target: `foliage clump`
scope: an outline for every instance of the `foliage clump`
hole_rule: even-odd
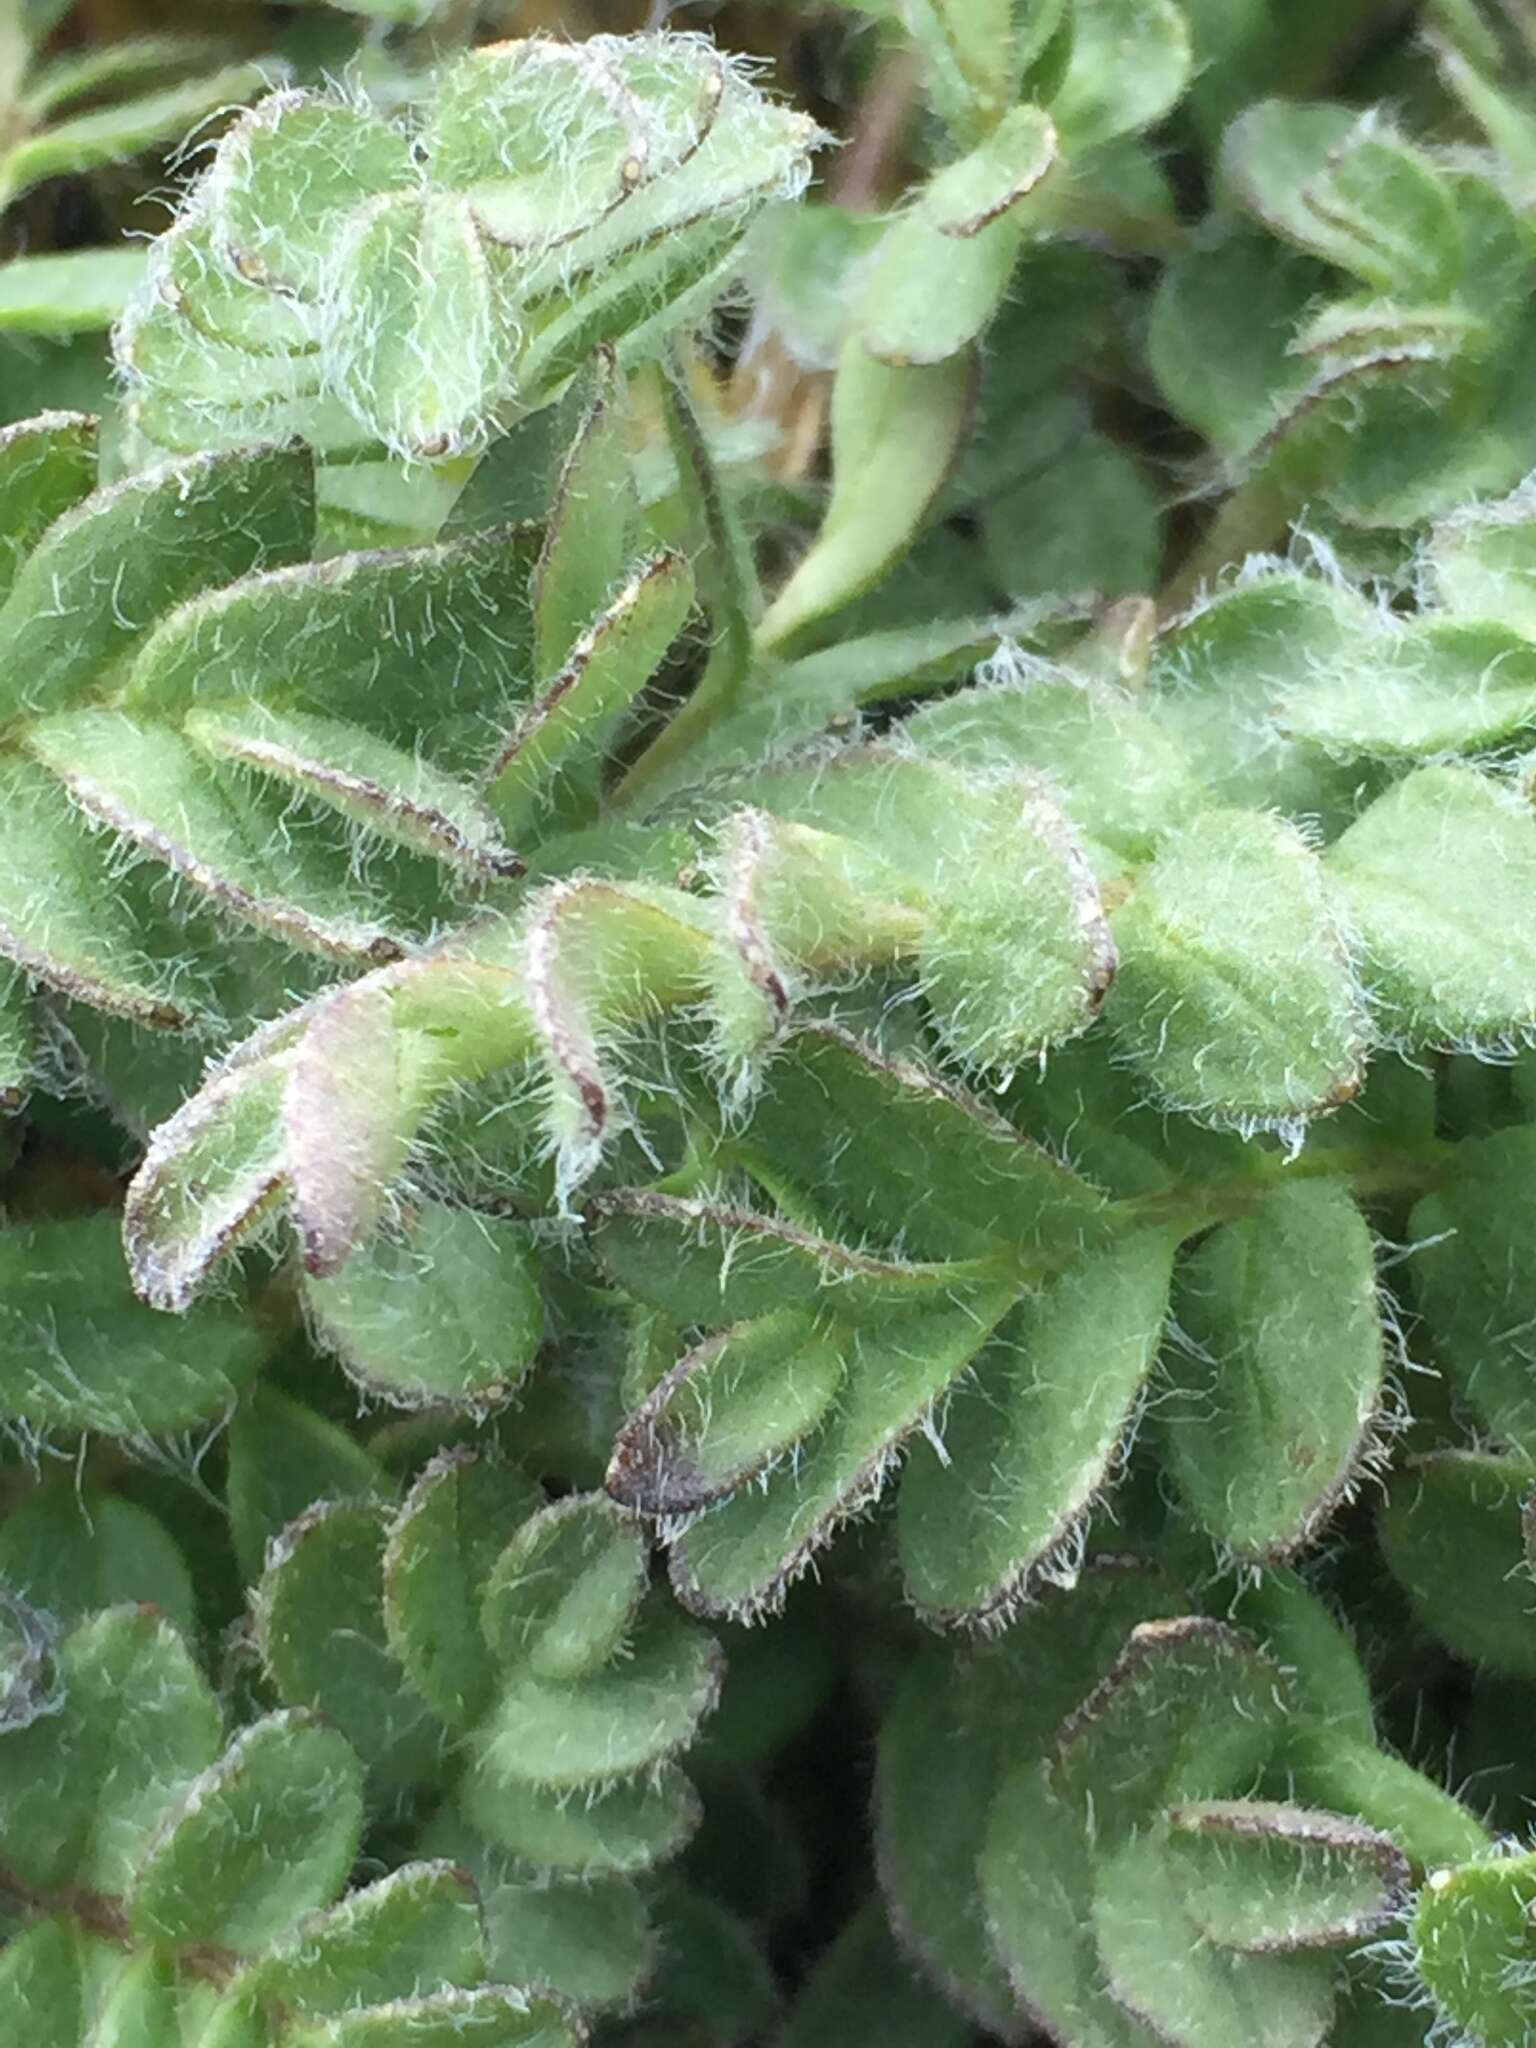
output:
[[[995,0],[784,10],[767,66],[700,32],[462,5],[364,0],[234,21],[227,45],[164,32],[93,50],[89,7],[28,6],[0,37],[0,192],[27,252],[0,266],[0,318],[28,369],[0,436],[0,1093],[8,1123],[0,1255],[0,2020],[29,2042],[267,2048],[1029,2042],[1076,2048],[1402,2048],[1536,2038],[1526,1766],[1536,1534],[1536,810],[1536,419],[1529,406],[1536,44],[1515,11],[1440,0],[1372,39],[1367,9]],[[63,246],[47,180],[143,156],[218,106],[225,120],[148,248]]]

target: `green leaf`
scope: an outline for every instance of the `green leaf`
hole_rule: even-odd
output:
[[[1418,1457],[1397,1473],[1378,1522],[1384,1558],[1425,1628],[1468,1662],[1526,1679],[1536,1673],[1536,1592],[1524,1559],[1521,1506],[1536,1481],[1536,1465],[1524,1457],[1506,1457],[1488,1452],[1445,1450]]]
[[[1001,1635],[975,1643],[961,1658],[946,1643],[921,1646],[906,1665],[880,1732],[875,1804],[880,1880],[900,1939],[955,2003],[1005,2039],[1021,2031],[1014,1999],[989,1933],[976,1870],[994,1798],[1006,1770],[1044,1755],[1060,1724],[1109,1673],[1134,1625],[1176,1612],[1182,1596],[1162,1574],[1129,1558],[1091,1560],[1071,1593],[1046,1584]]]
[[[960,132],[969,132],[1013,98],[1021,53],[1014,39],[1012,0],[919,0],[902,11],[902,20],[922,54],[929,71],[929,89],[946,120]]]
[[[974,1375],[954,1393],[931,1443],[916,1446],[901,1482],[897,1531],[899,1555],[908,1595],[925,1619],[942,1624],[1004,1616],[1056,1570],[1073,1574],[1072,1547],[1134,1429],[1140,1396],[1157,1354],[1167,1305],[1174,1244],[1168,1233],[1149,1231],[1085,1258],[1025,1300],[976,1362]]]
[[[95,494],[55,521],[20,569],[0,614],[0,641],[13,682],[12,704],[32,711],[56,709],[99,680],[106,665],[126,654],[158,618],[189,597],[255,570],[294,561],[308,555],[313,536],[312,457],[300,448],[261,448],[204,457],[148,470]]]
[[[1206,1938],[1226,1948],[1253,1953],[1272,1953],[1351,1941],[1381,1929],[1397,1912],[1410,1877],[1407,1860],[1386,1835],[1328,1813],[1257,1801],[1215,1801],[1172,1808],[1162,1857],[1174,1880],[1183,1909]]]
[[[530,1868],[574,1873],[585,1877],[642,1871],[675,1854],[695,1831],[700,1818],[700,1804],[690,1781],[674,1763],[662,1763],[645,1774],[575,1800],[567,1791],[504,1777],[482,1761],[472,1768],[460,1794],[463,1810],[485,1837]]]
[[[565,43],[529,37],[486,47],[465,57],[445,76],[423,144],[435,179],[445,190],[465,195],[476,221],[497,241],[527,248],[567,241],[619,206],[647,174],[644,109],[631,99],[603,62],[602,43]]]
[[[358,726],[407,753],[420,748],[442,773],[466,778],[484,769],[495,745],[487,730],[502,723],[525,694],[534,641],[527,580],[537,557],[537,534],[517,527],[420,548],[343,555],[270,573],[210,591],[165,619],[139,652],[121,698],[126,709],[180,719],[189,709],[241,698]]]
[[[134,1298],[124,1269],[115,1218],[105,1212],[94,1216],[9,1226],[0,1231],[0,1414],[44,1433],[91,1431],[124,1438],[153,1438],[210,1421],[227,1411],[260,1365],[267,1339],[233,1302],[207,1307],[174,1324]]]
[[[121,1607],[94,1615],[67,1635],[57,1648],[58,1710],[0,1732],[0,1834],[7,1864],[25,1884],[44,1892],[75,1884],[109,1893],[121,1892],[161,1822],[218,1752],[222,1733],[217,1705],[176,1631],[151,1609]]]
[[[588,624],[607,607],[629,560],[640,510],[630,457],[631,424],[626,391],[610,353],[599,355],[589,406],[558,474],[532,588],[537,649],[536,674],[543,681],[560,675]]]
[[[0,331],[58,335],[106,331],[121,316],[141,281],[147,258],[141,247],[95,249],[16,258],[0,267]]]
[[[522,862],[501,840],[496,823],[474,790],[419,757],[351,724],[306,713],[281,712],[247,701],[195,708],[186,721],[187,736],[215,759],[250,769],[316,799],[366,831],[465,871],[477,880],[495,880],[521,871]]]
[[[387,1508],[367,1502],[321,1502],[289,1525],[270,1547],[255,1601],[256,1634],[266,1667],[286,1705],[318,1709],[341,1731],[362,1761],[389,1783],[436,1776],[447,1741],[442,1725],[410,1685],[388,1642],[383,1611],[382,1570],[391,1517]]]
[[[1369,669],[1336,672],[1303,684],[1277,705],[1276,714],[1282,729],[1340,757],[1424,757],[1482,748],[1519,735],[1536,725],[1536,649],[1522,635],[1501,624],[1431,618],[1415,622],[1396,635],[1382,635]]]
[[[972,2036],[968,2021],[914,1972],[893,1941],[877,1902],[861,1908],[817,1963],[781,2037],[782,2048],[841,2048],[866,2028],[890,2048],[967,2048]]]
[[[1106,1982],[1112,1996],[1160,2040],[1176,2042],[1179,2048],[1221,2048],[1238,2038],[1262,2048],[1321,2048],[1331,2023],[1333,2006],[1332,1970],[1324,1957],[1239,1954],[1200,1938],[1201,1929],[1168,1879],[1166,1851],[1159,1830],[1123,1842],[1099,1865],[1093,1923]]]
[[[1531,1985],[1532,1909],[1536,1901],[1536,1855],[1512,1854],[1434,1871],[1418,1897],[1413,1927],[1416,1966],[1445,2016],[1458,2026],[1469,2028],[1486,2048],[1519,2048],[1536,2022],[1536,2000]]]
[[[485,1942],[476,1888],[467,1873],[448,1862],[407,1863],[380,1881],[348,1895],[339,1904],[300,1923],[237,1979],[235,1988],[306,2016],[336,2014],[445,1988],[476,1986],[487,1973]]]
[[[762,1157],[862,1233],[925,1257],[973,1258],[1002,1243],[1026,1248],[1080,1244],[1103,1205],[1099,1193],[1052,1154],[923,1064],[889,1057],[832,1025],[809,1025],[795,1032],[769,1069],[743,1138]]]
[[[1027,225],[1018,209],[1057,163],[1056,133],[1049,118],[1035,106],[1012,108],[975,151],[935,173],[915,206],[888,229],[861,284],[855,326],[867,349],[881,361],[901,365],[937,363],[968,347],[985,329],[1005,293]]]
[[[654,1967],[656,1946],[640,1893],[629,1877],[602,1874],[588,1879],[519,1873],[509,1858],[461,1834],[457,1846],[476,1873],[481,1890],[494,1977],[503,1982],[540,1982],[581,2008],[622,2006],[633,2000]]]
[[[262,285],[315,300],[330,288],[336,242],[350,215],[364,202],[407,188],[417,182],[409,139],[401,130],[354,105],[302,91],[272,93],[234,125],[220,145],[205,194],[209,218],[241,274]],[[414,5],[399,11],[419,15],[427,10]]]
[[[1361,1087],[1367,1043],[1366,1015],[1321,863],[1297,830],[1258,814],[1211,809],[1169,835],[1112,922],[1121,963],[1108,1017],[1120,1047],[1166,1103],[1211,1124],[1261,1128],[1282,1125],[1344,1103]]]
[[[493,1659],[517,1678],[525,1672],[538,1680],[561,1682],[585,1678],[619,1656],[637,1612],[646,1581],[647,1547],[635,1521],[600,1495],[571,1495],[534,1515],[507,1543],[486,1583],[481,1608],[482,1627]]]
[[[377,198],[354,218],[337,253],[327,306],[324,345],[328,378],[342,402],[395,454],[432,459],[461,452],[482,439],[503,386],[508,339],[488,257],[469,205],[445,191]]]
[[[1023,1761],[1009,1775],[995,1804],[980,1865],[983,1895],[1000,1956],[1021,2002],[1057,2029],[1098,2048],[1149,2048],[1156,2035],[1131,2018],[1107,1988],[1092,1918],[1098,1873],[1117,1850],[1136,1843],[1146,1825],[1167,1801],[1222,1796],[1244,1785],[1274,1742],[1282,1716],[1277,1673],[1232,1631],[1197,1617],[1145,1623],[1133,1630],[1119,1662],[1067,1723],[1056,1749],[1044,1764]]]
[[[1275,1561],[1308,1543],[1349,1491],[1368,1449],[1382,1399],[1385,1356],[1370,1230],[1347,1190],[1337,1182],[1314,1180],[1281,1185],[1241,1220],[1223,1225],[1200,1243],[1180,1271],[1174,1315],[1178,1337],[1168,1365],[1175,1390],[1159,1409],[1168,1464],[1180,1491],[1208,1533],[1245,1561]]]
[[[627,583],[577,638],[563,667],[544,692],[523,711],[490,771],[487,799],[507,830],[515,834],[532,826],[553,793],[549,786],[557,778],[601,762],[603,748],[623,714],[653,676],[693,606],[694,574],[682,556],[668,553],[640,565]]]
[[[1425,156],[1399,140],[1379,114],[1360,114],[1341,105],[1303,105],[1268,99],[1249,107],[1230,128],[1223,144],[1221,170],[1241,203],[1273,232],[1354,275],[1376,292],[1433,300],[1455,289],[1462,269],[1461,235],[1450,187]]]
[[[727,1330],[688,1350],[628,1420],[615,1445],[606,1481],[609,1493],[625,1506],[656,1516],[683,1515],[714,1502],[754,1478],[813,1431],[827,1413],[844,1380],[844,1360],[835,1341],[806,1310],[785,1309]]]
[[[1276,421],[1304,396],[1315,375],[1315,364],[1293,351],[1292,343],[1303,318],[1326,290],[1329,275],[1314,260],[1277,248],[1268,236],[1230,225],[1215,239],[1205,235],[1166,266],[1154,294],[1148,337],[1150,364],[1163,396],[1179,416],[1200,430],[1224,456],[1243,456],[1260,443]]]
[[[349,835],[322,812],[305,817],[280,782],[257,781],[210,758],[172,729],[114,710],[87,709],[37,720],[26,737],[30,752],[57,776],[79,807],[162,862],[217,905],[292,945],[330,957],[378,963],[404,951],[403,920],[388,899],[357,885],[355,854]]]
[[[1468,767],[1440,766],[1417,770],[1376,801],[1329,851],[1328,867],[1362,946],[1364,969],[1379,1030],[1392,1042],[1410,1049],[1427,1045],[1494,1043],[1536,1024],[1536,943],[1525,910],[1536,884],[1536,821],[1504,786]]]
[[[1058,786],[1067,815],[1092,847],[1107,847],[1127,860],[1146,859],[1158,839],[1206,800],[1181,745],[1130,693],[1061,670],[962,691],[926,707],[905,721],[903,729],[925,754],[976,772],[1007,764],[1048,777]]]
[[[34,1920],[23,1932],[13,1934],[0,1951],[0,2024],[11,2028],[14,2040],[34,2040],[40,2048],[71,2048],[85,2037],[84,1961],[92,1945],[71,1916],[60,1914]]]
[[[451,1729],[473,1728],[491,1703],[496,1668],[479,1621],[480,1598],[497,1559],[520,1525],[543,1504],[538,1488],[511,1467],[464,1452],[446,1452],[429,1462],[390,1529],[383,1560],[384,1620],[390,1646],[416,1690]]]
[[[1531,1248],[1536,1182],[1536,1128],[1526,1125],[1458,1143],[1446,1178],[1412,1210],[1408,1235],[1416,1250],[1411,1269],[1414,1295],[1436,1350],[1450,1372],[1456,1392],[1488,1430],[1524,1454],[1536,1456],[1536,1399],[1526,1307],[1533,1283],[1524,1270]]]
[[[780,1309],[826,1309],[852,1321],[923,1310],[931,1303],[945,1300],[955,1286],[976,1277],[974,1267],[950,1263],[914,1264],[880,1259],[812,1235],[788,1223],[732,1206],[636,1190],[599,1196],[587,1209],[592,1245],[608,1274],[640,1299],[673,1314],[680,1322],[719,1327],[745,1322]]]
[[[418,2000],[402,2000],[325,2021],[298,2025],[288,2036],[293,2048],[579,2048],[581,2038],[561,2006],[549,1996],[499,1986],[443,1993]]]
[[[1379,630],[1376,613],[1356,595],[1317,578],[1274,569],[1242,583],[1175,623],[1154,646],[1147,680],[1149,705],[1158,722],[1174,733],[1215,795],[1225,802],[1277,808],[1293,817],[1315,814],[1353,816],[1357,774],[1338,769],[1275,732],[1271,712],[1276,698],[1317,676],[1356,667],[1362,648],[1374,653]]]
[[[357,1851],[363,1822],[362,1769],[343,1737],[308,1714],[283,1712],[270,1715],[244,1731],[194,1785],[166,1824],[137,1870],[129,1903],[132,1926],[141,1938],[180,1945],[219,1946],[250,1954],[281,1936],[307,1913],[330,1902],[340,1889]]]
[[[257,95],[271,82],[272,63],[236,63],[141,96],[79,114],[46,127],[12,146],[0,160],[0,204],[8,204],[46,179],[82,174],[121,162],[161,145],[180,144],[199,123]]]
[[[144,874],[122,875],[120,859],[104,836],[88,827],[47,772],[36,763],[12,754],[0,766],[0,952],[46,986],[105,1011],[160,1029],[186,1029],[207,1015],[201,992],[178,954],[185,937],[173,935],[172,917],[151,897]]]
[[[131,1603],[152,1605],[184,1636],[195,1630],[194,1590],[187,1563],[173,1537],[147,1509],[111,1494],[45,1485],[12,1507],[0,1527],[0,1578],[22,1592],[30,1603],[62,1621],[78,1622],[94,1611]]]
[[[934,1404],[965,1370],[1013,1302],[1012,1287],[954,1289],[949,1299],[884,1324],[845,1328],[835,1334],[846,1359],[844,1383],[826,1420],[801,1448],[795,1460],[700,1518],[676,1541],[671,1558],[672,1582],[683,1602],[700,1613],[749,1619],[780,1606],[789,1585],[804,1572],[840,1523],[874,1498],[905,1440],[923,1425]]]
[[[1076,157],[1117,137],[1148,128],[1173,108],[1189,78],[1192,62],[1189,32],[1183,13],[1173,0],[1073,0],[1070,62],[1051,102],[1051,113],[1067,149]]]
[[[1536,634],[1536,520],[1519,492],[1495,503],[1471,504],[1457,511],[1435,528],[1426,542],[1426,564],[1437,602],[1450,612],[1475,620],[1496,620],[1528,638]]]
[[[475,1410],[501,1405],[531,1370],[543,1333],[544,1315],[537,1267],[526,1226],[436,1202],[424,1202],[409,1213],[399,1233],[376,1236],[332,1278],[305,1277],[305,1299],[324,1339],[360,1386],[402,1407],[446,1402]]]
[[[87,414],[49,413],[0,429],[0,604],[8,593],[23,562],[50,525],[86,497],[96,483],[99,422]]]
[[[1014,601],[1043,597],[1129,596],[1155,585],[1162,553],[1161,505],[1141,464],[1117,443],[1098,433],[1078,435],[1056,459],[1024,483],[997,496],[983,511],[984,557],[994,579]]]
[[[642,1614],[627,1655],[586,1677],[561,1682],[543,1678],[526,1668],[504,1678],[498,1703],[477,1740],[481,1769],[494,1780],[555,1790],[599,1785],[655,1767],[686,1746],[718,1696],[723,1661],[713,1639],[660,1601]]]
[[[174,1962],[164,1955],[152,1950],[132,1956],[117,1972],[103,1996],[88,2037],[92,2048],[155,2048],[155,2044],[175,2038],[180,2031],[181,1986]]]
[[[203,1089],[157,1129],[130,1185],[123,1215],[123,1241],[135,1290],[153,1307],[181,1313],[189,1307],[221,1259],[257,1231],[283,1190],[283,1062],[252,1055],[249,1060],[238,1057],[203,1083]]]
[[[842,351],[831,405],[833,492],[818,538],[760,623],[757,642],[765,651],[778,649],[870,587],[910,544],[948,475],[965,430],[973,399],[974,365],[966,353],[932,364],[901,366],[881,363],[855,338]]]
[[[228,1431],[229,1470],[226,1488],[233,1537],[243,1576],[252,1583],[261,1575],[270,1542],[317,1501],[381,1496],[389,1485],[378,1462],[347,1433],[265,1383],[243,1401]]]

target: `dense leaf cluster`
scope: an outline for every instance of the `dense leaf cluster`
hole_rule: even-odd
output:
[[[8,1125],[0,1268],[0,2033],[59,2048],[432,2048],[439,2044],[1059,2041],[1066,2048],[1419,2048],[1431,2036],[1510,2048],[1536,2034],[1527,1779],[1536,1542],[1536,416],[1529,407],[1536,42],[1519,12],[1443,0],[1372,56],[1351,10],[1135,0],[934,0],[786,13],[784,75],[818,91],[817,119],[691,30],[492,38],[494,9],[405,0],[95,49],[46,3],[0,29],[0,202],[41,223],[49,181],[143,154],[218,107],[228,119],[150,250],[43,250],[0,266],[0,323],[26,337],[0,443],[0,1090]],[[843,1765],[876,1754],[867,1820]]]

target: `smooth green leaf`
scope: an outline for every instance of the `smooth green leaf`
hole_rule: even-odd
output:
[[[58,1710],[0,1732],[0,1834],[6,1863],[27,1884],[44,1892],[75,1884],[114,1894],[124,1888],[156,1830],[221,1747],[220,1716],[212,1694],[176,1632],[150,1608],[119,1607],[91,1616],[62,1640],[57,1649]]]
[[[129,1906],[133,1927],[142,1938],[182,1945],[216,1945],[247,1954],[262,1948],[337,1894],[356,1854],[363,1824],[362,1769],[342,1736],[309,1714],[283,1712],[256,1722],[198,1779],[160,1833],[135,1875]]]
[[[518,1677],[525,1671],[538,1680],[557,1682],[583,1679],[619,1656],[639,1606],[646,1580],[647,1548],[637,1523],[614,1504],[598,1495],[571,1495],[534,1515],[512,1538],[499,1557],[485,1587],[481,1609],[482,1627],[494,1661]]]
[[[0,161],[0,204],[8,204],[46,179],[78,175],[119,163],[159,146],[180,144],[198,125],[233,105],[251,99],[271,83],[271,60],[267,64],[239,63],[208,71],[184,82],[72,116],[45,127],[11,147]]]
[[[534,1253],[524,1226],[439,1202],[423,1202],[394,1234],[376,1236],[333,1277],[304,1279],[306,1301],[324,1339],[359,1385],[401,1406],[446,1402],[475,1409],[500,1405],[531,1369],[543,1334],[544,1314]]]
[[[1390,1041],[1408,1047],[1499,1041],[1536,1023],[1536,941],[1525,912],[1536,885],[1536,819],[1500,783],[1470,768],[1440,765],[1417,770],[1376,801],[1328,852],[1329,870],[1362,946],[1364,971],[1378,1027]]]
[[[1361,1087],[1368,1039],[1366,1014],[1322,864],[1297,830],[1258,813],[1211,809],[1169,835],[1112,922],[1121,962],[1107,1017],[1122,1050],[1165,1102],[1209,1123],[1247,1128],[1281,1125],[1341,1105]]]
[[[818,538],[760,623],[758,638],[761,648],[776,650],[871,586],[910,544],[949,472],[967,422],[973,398],[974,366],[968,354],[960,353],[934,364],[898,366],[880,362],[855,338],[841,352],[832,403],[833,492]]]
[[[21,257],[0,266],[0,331],[56,335],[105,331],[121,316],[142,278],[147,258],[143,247],[97,249]]]
[[[1003,1616],[1055,1570],[1073,1574],[1072,1546],[1126,1446],[1161,1337],[1175,1248],[1168,1235],[1151,1230],[1086,1258],[1025,1300],[978,1359],[973,1376],[954,1392],[929,1444],[917,1444],[901,1482],[897,1527],[898,1551],[909,1597],[926,1620],[942,1623]]]

